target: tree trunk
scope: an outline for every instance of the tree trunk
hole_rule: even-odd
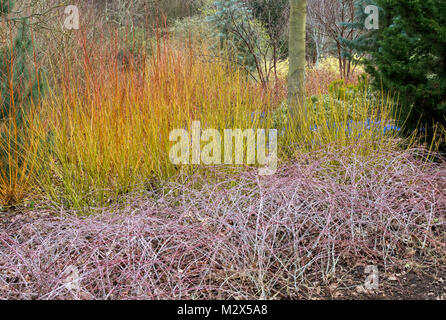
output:
[[[305,75],[306,55],[305,51],[306,39],[306,29],[307,0],[290,0],[290,10],[289,33],[289,52],[288,97],[288,102],[291,112],[295,113],[298,107],[303,104],[305,95]]]

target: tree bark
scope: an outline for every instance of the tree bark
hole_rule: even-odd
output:
[[[288,104],[292,113],[296,113],[299,107],[303,105],[305,94],[305,75],[306,55],[305,51],[306,39],[306,24],[307,4],[307,0],[290,0],[290,10],[289,33],[289,63],[288,86]]]

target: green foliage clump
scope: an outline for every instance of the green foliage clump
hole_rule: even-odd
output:
[[[0,48],[0,119],[8,118],[12,116],[12,112],[15,115],[17,124],[21,124],[23,120],[23,110],[30,102],[38,97],[43,88],[43,83],[40,70],[36,71],[31,68],[30,58],[32,54],[32,42],[30,34],[30,27],[28,19],[23,19],[20,23],[13,43]],[[6,14],[12,10],[14,3],[10,0],[0,0],[0,21]]]
[[[353,99],[359,95],[364,93],[369,95],[373,94],[369,90],[369,85],[368,80],[366,75],[363,74],[358,77],[358,85],[350,84],[346,84],[344,79],[334,80],[329,86],[329,93],[337,99],[345,99],[349,100]]]
[[[372,83],[376,89],[398,94],[402,115],[401,120],[406,120],[407,129],[414,128],[421,122],[431,124],[435,122],[446,124],[446,2],[442,0],[377,0],[371,1],[357,0],[363,10],[366,4],[376,5],[379,9],[379,29],[370,31],[355,42],[349,44],[359,51],[367,54],[365,61],[366,70],[372,77]]]
[[[348,120],[354,119],[361,115],[356,114],[360,111],[363,112],[364,108],[359,109],[355,107],[367,100],[371,105],[375,105],[380,98],[382,98],[380,94],[375,93],[370,87],[366,75],[362,75],[358,77],[358,82],[356,85],[352,84],[346,84],[344,79],[334,80],[329,86],[329,93],[325,94],[317,95],[310,97],[307,101],[308,106],[314,110],[320,110],[322,105],[326,117],[331,119],[333,111],[343,109]]]
[[[8,14],[13,6],[13,4],[12,0],[1,0],[0,3],[0,17],[3,14]]]
[[[315,123],[319,122],[322,119],[326,119],[329,123],[364,120],[370,120],[370,117],[380,117],[377,110],[385,105],[387,114],[392,114],[399,116],[395,114],[393,109],[394,103],[391,98],[373,90],[370,86],[366,75],[362,74],[358,78],[357,84],[346,84],[343,79],[336,80],[330,83],[328,93],[315,95],[306,98],[305,105],[305,109],[308,114],[315,118],[319,118]],[[274,127],[280,129],[289,126],[288,122],[289,118],[289,108],[287,103],[283,102],[279,108],[275,109],[272,119]]]

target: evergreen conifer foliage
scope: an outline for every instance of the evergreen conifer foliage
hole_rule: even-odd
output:
[[[357,0],[358,6],[363,12],[366,5],[376,5],[379,9],[379,17],[380,25],[378,30],[372,30],[358,40],[348,43],[360,52],[367,53],[365,62],[366,70],[372,77],[374,86],[378,89],[397,94],[401,108],[401,120],[407,120],[407,128],[413,128],[421,122],[429,125],[435,122],[446,123],[446,0]],[[364,29],[364,24],[359,23],[356,27],[360,26]],[[364,14],[359,19],[364,22]]]
[[[11,0],[0,0],[0,15],[7,14],[10,12],[12,7],[13,7],[13,1]]]
[[[30,28],[29,21],[25,19],[20,20],[16,27],[8,23],[3,23],[6,19],[6,15],[12,11],[15,2],[11,0],[0,0],[0,22],[15,34],[12,44],[0,45],[0,120],[12,116],[13,111],[19,125],[23,120],[23,111],[32,99],[36,99],[42,91],[41,73],[33,68],[31,59],[32,57],[32,40],[30,34]]]
[[[246,4],[239,0],[217,0],[213,2],[215,9],[213,13],[207,17],[207,21],[211,23],[215,28],[215,32],[214,36],[220,40],[220,49],[226,48],[233,57],[233,59],[248,70],[254,72],[256,68],[255,60],[253,56],[258,46],[259,36],[252,23],[253,17],[252,10]]]
[[[32,144],[28,130],[26,113],[30,112],[29,108],[33,105],[31,101],[36,101],[43,89],[43,83],[40,70],[33,64],[33,46],[29,19],[8,15],[12,12],[14,1],[8,0],[0,0],[0,17],[1,39],[0,46],[0,206],[9,206],[14,205],[21,201],[32,187],[31,176],[37,154]]]

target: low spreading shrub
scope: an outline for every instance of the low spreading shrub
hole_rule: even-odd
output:
[[[445,259],[446,167],[444,163],[425,165],[422,150],[376,152],[366,157],[353,158],[345,152],[324,150],[301,157],[291,165],[283,168],[275,175],[264,179],[249,171],[237,176],[238,184],[231,183],[235,176],[216,171],[218,182],[209,183],[203,175],[197,174],[180,183],[170,183],[145,195],[132,197],[131,205],[121,210],[111,208],[98,210],[97,215],[81,218],[62,209],[59,216],[34,218],[45,211],[31,212],[32,219],[22,217],[0,229],[0,298],[5,299],[235,299],[271,299],[308,297],[314,287],[336,281],[356,266],[377,265],[381,272],[393,272],[414,264],[419,259]]]

